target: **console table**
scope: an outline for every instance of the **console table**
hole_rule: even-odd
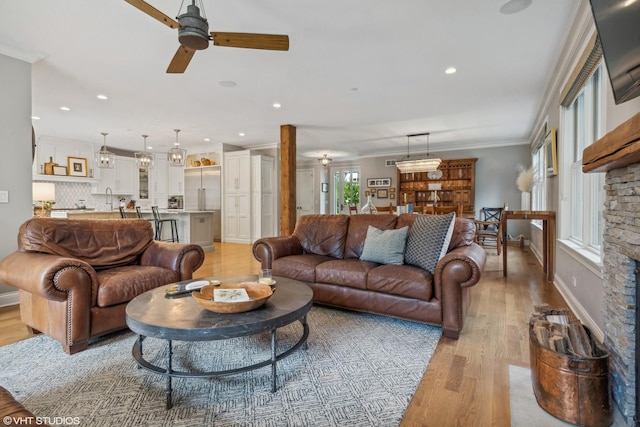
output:
[[[508,220],[542,220],[543,224],[542,242],[543,244],[543,270],[546,275],[548,281],[553,281],[554,271],[555,245],[555,211],[514,211],[504,210],[501,218],[502,224],[503,244],[503,276],[507,277],[507,251],[508,245],[506,244],[508,235],[507,226]]]

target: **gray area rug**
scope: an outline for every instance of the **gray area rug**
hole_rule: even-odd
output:
[[[126,332],[93,344],[85,351],[72,356],[65,355],[57,342],[43,335],[0,348],[0,383],[36,415],[44,417],[77,417],[84,426],[397,426],[421,379],[441,335],[440,328],[384,317],[313,306],[308,316],[310,331],[307,350],[299,350],[278,363],[277,392],[271,393],[271,367],[215,379],[173,379],[173,409],[165,410],[164,379],[161,375],[138,368],[130,354],[136,335]],[[174,369],[189,367],[193,369],[216,370],[267,359],[270,353],[270,333],[224,341],[200,343],[174,342]],[[278,343],[284,345],[297,341],[303,329],[297,322],[278,330]],[[148,338],[145,342],[145,355],[162,361],[166,346],[163,341]]]
[[[565,422],[553,416],[540,407],[537,403],[533,389],[530,369],[509,365],[510,404],[511,414],[511,427],[560,427],[573,426],[574,424]],[[622,415],[616,407],[614,413],[614,418],[612,426],[625,426]]]

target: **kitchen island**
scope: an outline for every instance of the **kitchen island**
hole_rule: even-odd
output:
[[[160,216],[164,219],[176,219],[179,239],[181,243],[191,243],[200,245],[205,252],[214,250],[214,237],[219,234],[219,211],[210,210],[204,211],[195,211],[179,209],[159,209]],[[60,217],[72,219],[119,219],[121,216],[119,211],[100,211],[89,209],[57,209],[52,212],[52,217]],[[144,219],[151,221],[155,228],[153,214],[151,210],[147,210],[143,208],[141,212]],[[170,238],[171,233],[170,227],[163,227],[163,239]],[[135,218],[137,215],[135,210],[125,210],[127,217]]]

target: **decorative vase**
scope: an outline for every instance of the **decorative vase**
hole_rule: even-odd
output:
[[[373,203],[370,194],[367,199],[367,203],[361,208],[361,213],[364,214],[375,214],[377,213],[377,209]]]
[[[521,210],[525,211],[530,210],[531,193],[529,192],[521,192]]]

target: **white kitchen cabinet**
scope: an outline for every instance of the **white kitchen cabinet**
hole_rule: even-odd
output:
[[[114,195],[130,195],[137,199],[138,189],[138,170],[135,159],[127,157],[117,156],[114,169],[105,168],[99,169],[99,181],[96,185],[92,187],[92,193],[97,194],[103,194],[109,186]]]
[[[255,155],[251,157],[252,166],[251,171],[252,183],[251,187],[252,199],[252,236],[251,240],[254,241],[262,237],[270,237],[275,235],[274,230],[275,226],[274,203],[274,159],[270,157],[261,155]]]
[[[168,166],[168,193],[173,196],[178,195],[182,195],[184,191],[184,167],[176,167]]]
[[[166,156],[156,155],[154,162],[154,168],[152,169],[153,183],[153,196],[159,193],[164,194],[168,194],[169,182],[169,165],[167,160],[166,162]]]
[[[249,150],[230,152],[224,154],[224,160],[223,167],[224,171],[223,190],[224,195],[223,216],[223,241],[227,242],[242,243],[250,243],[252,235],[251,230],[251,154]]]

